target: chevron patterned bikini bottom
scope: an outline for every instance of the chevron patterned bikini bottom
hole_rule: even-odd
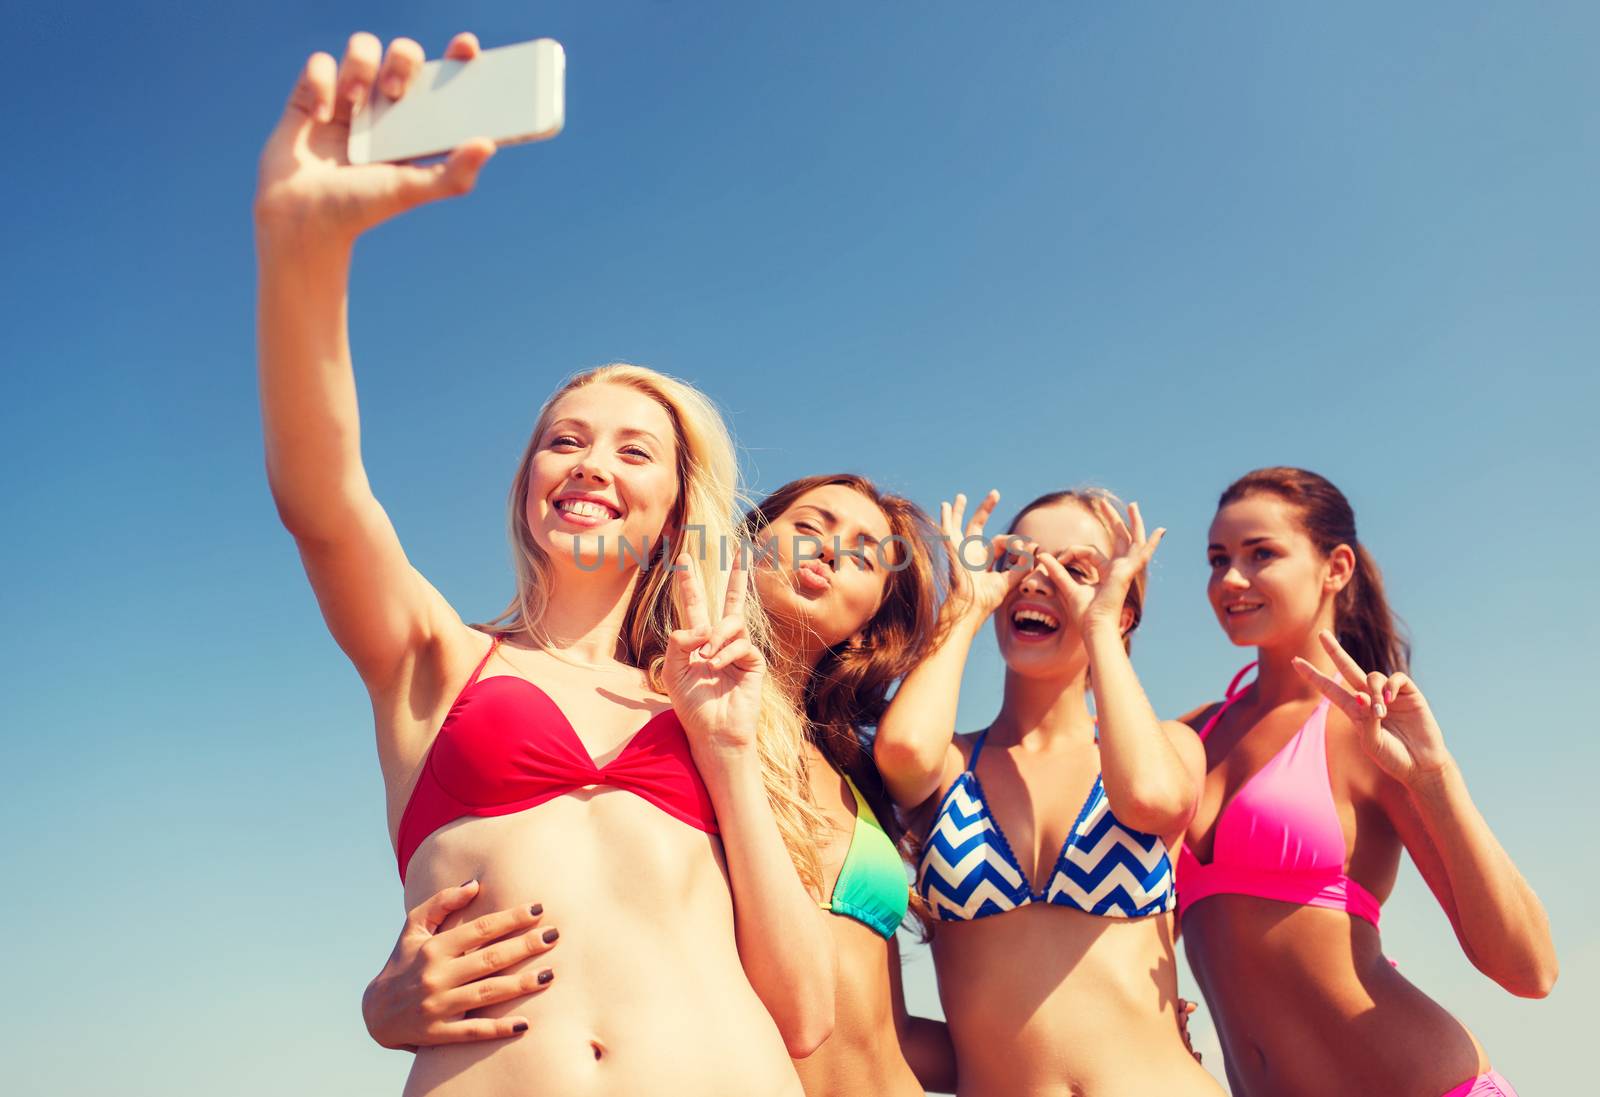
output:
[[[1034,903],[1046,903],[1106,916],[1130,918],[1171,911],[1177,906],[1173,872],[1165,845],[1158,837],[1123,826],[1112,812],[1099,774],[1067,837],[1044,889],[1036,893],[989,809],[976,769],[987,732],[975,738],[969,762],[945,795],[924,846],[917,878],[917,890],[943,921],[966,921],[1001,913]]]

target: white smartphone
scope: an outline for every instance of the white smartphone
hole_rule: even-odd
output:
[[[485,50],[470,62],[442,59],[424,63],[401,100],[390,100],[374,88],[369,101],[352,119],[347,155],[352,164],[401,161],[447,152],[464,141],[480,135],[494,139],[499,146],[549,138],[560,132],[564,122],[565,54],[560,43],[546,38]]]

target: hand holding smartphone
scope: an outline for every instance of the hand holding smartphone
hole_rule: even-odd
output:
[[[403,161],[444,153],[473,137],[490,137],[499,146],[552,138],[564,125],[565,54],[559,42],[546,38],[482,51],[470,61],[443,59],[424,63],[401,100],[392,100],[376,92],[351,121],[347,152],[350,164]]]

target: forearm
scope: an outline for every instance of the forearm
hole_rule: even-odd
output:
[[[733,894],[736,936],[741,960],[753,988],[776,1022],[792,1057],[809,1055],[832,1032],[835,1002],[836,960],[833,940],[818,902],[803,885],[789,857],[768,802],[754,758],[703,762],[700,767],[715,807]]]
[[[257,225],[259,383],[269,484],[287,526],[314,535],[324,515],[341,514],[347,494],[367,486],[360,459],[357,399],[348,339],[347,290],[351,253],[349,243],[269,225]]]
[[[975,614],[964,614],[951,623],[940,644],[904,678],[878,724],[873,745],[875,761],[892,796],[903,809],[913,809],[935,791],[927,786],[937,781],[954,735],[962,674],[971,646],[985,619]]]
[[[1410,803],[1418,813],[1443,863],[1454,899],[1463,946],[1476,966],[1512,993],[1527,997],[1544,997],[1556,979],[1558,965],[1547,917],[1540,901],[1515,866],[1472,801],[1459,767],[1452,760],[1436,773],[1413,783],[1407,790]]]
[[[907,1017],[900,1035],[902,1053],[923,1089],[931,1093],[952,1094],[956,1092],[957,1078],[956,1059],[947,1024],[941,1020],[919,1017]]]
[[[1090,681],[1095,700],[1103,779],[1108,799],[1119,820],[1136,829],[1155,834],[1169,834],[1188,826],[1199,792],[1186,765],[1169,740],[1134,671],[1119,631],[1109,626],[1089,626],[1084,640],[1090,661]]]

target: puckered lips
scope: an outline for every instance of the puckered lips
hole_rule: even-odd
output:
[[[1061,629],[1061,620],[1058,609],[1037,601],[1019,601],[1011,606],[1007,618],[1012,636],[1019,642],[1046,642]]]
[[[617,504],[594,493],[574,491],[563,491],[552,500],[552,507],[562,522],[569,526],[582,529],[590,529],[620,518],[623,512]]]
[[[818,595],[825,593],[830,589],[833,583],[832,571],[825,562],[818,558],[800,563],[795,569],[795,582],[800,591],[807,594]]]

